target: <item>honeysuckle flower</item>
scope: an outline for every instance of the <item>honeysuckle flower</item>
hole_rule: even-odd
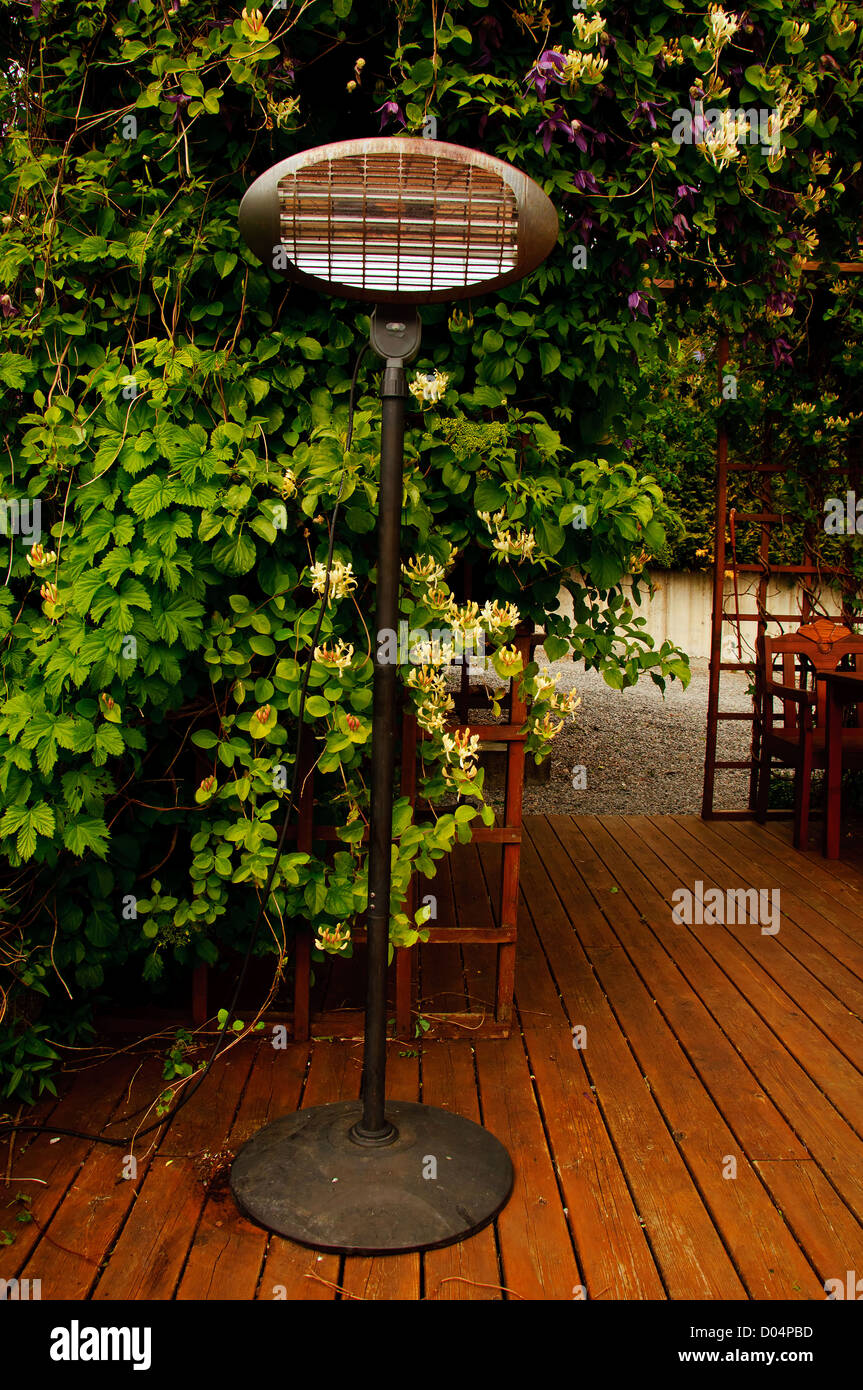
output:
[[[444,566],[430,556],[415,557],[402,564],[402,571],[411,583],[418,584],[424,584],[430,587],[435,586],[444,578],[445,571]]]
[[[702,116],[696,116],[693,122],[693,128],[700,127],[697,146],[716,167],[721,170],[739,157],[737,117],[735,111],[722,111],[719,121],[708,124]]]
[[[412,668],[407,677],[406,682],[408,686],[422,691],[427,694],[435,694],[443,697],[447,696],[446,679],[443,673],[426,664],[421,666]]]
[[[429,403],[435,403],[442,399],[446,391],[449,381],[449,376],[436,369],[433,373],[418,375],[410,385],[411,394],[422,404]]]
[[[726,13],[722,7],[714,4],[709,7],[707,19],[709,33],[708,42],[712,48],[718,49],[732,38],[740,27],[740,19],[735,15]]]
[[[604,28],[605,21],[601,15],[596,14],[589,18],[584,13],[576,12],[573,17],[575,36],[580,42],[591,45],[605,37]]]
[[[514,605],[509,603],[503,604],[495,602],[487,601],[480,614],[483,624],[494,634],[514,628],[521,620],[520,612]]]
[[[28,563],[33,569],[44,565],[48,565],[56,561],[57,555],[56,551],[44,552],[41,543],[37,542],[32,546],[26,558]]]
[[[497,664],[502,667],[505,672],[517,673],[522,667],[522,657],[518,650],[515,646],[505,646],[498,649],[496,653]]]
[[[282,475],[280,486],[280,490],[282,498],[287,500],[295,495],[297,491],[296,478],[294,473],[290,468],[286,468]]]
[[[314,659],[323,663],[335,667],[340,673],[350,666],[354,655],[354,645],[345,643],[342,639],[338,639],[334,646],[330,647],[322,646],[316,646],[314,652]]]
[[[356,579],[353,574],[352,564],[334,560],[331,568],[328,598],[328,604],[348,596],[352,590],[356,588]],[[317,562],[310,567],[311,586],[314,593],[322,595],[325,589],[327,568],[324,562]]]
[[[555,692],[553,699],[554,708],[559,712],[563,714],[571,714],[581,705],[581,698],[573,687],[570,691],[563,693]]]
[[[472,631],[478,626],[480,611],[477,603],[472,600],[457,608],[457,615],[455,619],[455,624],[462,633]]]
[[[463,775],[472,781],[475,777],[477,772],[476,763],[480,741],[478,735],[469,733],[465,728],[457,731],[452,735],[444,733],[442,739],[443,748],[448,762],[452,764],[457,763]]]
[[[340,922],[333,927],[322,926],[318,928],[314,944],[319,949],[335,953],[342,951],[347,947],[350,941],[350,929]]]
[[[594,55],[588,55],[582,67],[582,76],[596,79],[600,79],[604,74],[608,66],[608,60],[603,58],[599,58]]]

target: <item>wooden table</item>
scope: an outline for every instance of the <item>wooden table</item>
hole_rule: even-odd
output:
[[[842,722],[844,706],[863,701],[863,675],[852,672],[833,671],[817,673],[817,679],[825,683],[827,692],[826,711],[825,782],[825,809],[823,825],[823,853],[826,858],[837,860],[840,856],[842,752]]]

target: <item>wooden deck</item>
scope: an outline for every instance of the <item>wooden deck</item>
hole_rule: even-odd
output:
[[[269,1235],[238,1215],[227,1186],[224,1158],[270,1118],[290,1109],[358,1095],[362,1049],[357,1042],[297,1043],[277,1052],[267,1039],[232,1049],[152,1154],[139,1145],[137,1181],[123,1179],[119,1151],[73,1139],[19,1138],[14,1148],[0,1225],[15,1232],[14,1244],[0,1250],[0,1276],[39,1278],[45,1299],[571,1299],[583,1290],[589,1299],[824,1299],[824,1281],[863,1271],[863,871],[792,851],[786,827],[679,817],[555,817],[528,819],[523,859],[515,1025],[509,1040],[461,1039],[390,1044],[390,1094],[449,1107],[481,1121],[510,1148],[516,1168],[515,1193],[495,1224],[466,1243],[437,1252],[375,1259],[322,1256]],[[78,1070],[59,1102],[39,1108],[39,1118],[88,1130],[123,1121],[158,1091],[162,1063],[146,1049]],[[706,887],[781,889],[781,929],[771,937],[754,925],[682,927],[671,922],[671,892],[701,879]],[[422,964],[423,1008],[439,1009],[443,998],[475,996],[489,968],[480,948],[439,946]],[[455,900],[480,910],[495,850],[467,847],[454,864]],[[32,1197],[32,1222],[15,1224],[21,1191]],[[572,1045],[576,1028],[586,1028],[586,1047]]]

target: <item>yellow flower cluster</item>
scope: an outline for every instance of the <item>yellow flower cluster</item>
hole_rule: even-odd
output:
[[[328,665],[332,665],[341,672],[349,667],[352,661],[354,653],[354,644],[347,644],[339,638],[333,647],[317,646],[314,651],[314,659]]]
[[[713,5],[709,6],[707,19],[708,25],[708,45],[713,51],[717,51],[734,36],[740,27],[740,19],[735,15],[729,14],[719,5]]]
[[[56,561],[57,555],[55,551],[44,552],[41,543],[35,542],[27,556],[27,562],[33,569],[43,566],[48,565]]]
[[[323,926],[319,927],[314,943],[317,948],[332,953],[340,952],[346,948],[350,941],[350,929],[340,922],[333,928]]]
[[[412,668],[407,677],[407,685],[421,694],[416,709],[417,724],[427,732],[434,733],[443,730],[448,715],[454,707],[454,702],[448,693],[444,674],[428,665]]]
[[[451,735],[444,733],[442,742],[449,766],[457,763],[462,774],[470,780],[474,780],[477,772],[477,760],[480,740],[478,735],[469,733],[465,728]],[[452,777],[448,766],[444,771],[444,777],[447,782],[452,782]]]
[[[356,579],[353,573],[352,564],[335,560],[332,565],[328,598],[328,604],[348,596],[352,590],[356,588]],[[312,592],[322,595],[324,591],[326,579],[326,566],[324,562],[317,562],[310,567]]]
[[[493,515],[487,512],[479,512],[478,514],[494,538],[492,543],[499,562],[510,556],[517,556],[524,559],[531,558],[536,547],[536,539],[532,529],[518,527],[515,531],[505,530],[503,525],[506,515],[505,510],[501,510]]]
[[[569,50],[565,56],[566,60],[562,72],[564,81],[574,93],[580,81],[584,78],[597,81],[602,77],[608,66],[608,60],[599,58],[591,54],[585,54],[578,50]]]
[[[294,473],[290,468],[286,468],[283,473],[280,486],[280,492],[283,499],[287,500],[295,495],[297,491],[296,478]]]
[[[445,394],[449,380],[448,374],[443,373],[436,369],[434,373],[417,376],[408,388],[420,404],[433,404],[441,400]]]
[[[491,635],[496,635],[503,631],[508,631],[517,626],[521,619],[521,613],[515,605],[508,603],[504,604],[487,601],[480,614],[482,623]]]
[[[608,37],[605,28],[605,21],[602,15],[596,14],[588,19],[584,13],[575,13],[574,18],[574,36],[578,41],[591,46]]]
[[[445,571],[444,566],[429,556],[414,558],[402,565],[402,571],[411,583],[418,585],[436,586],[444,577]]]

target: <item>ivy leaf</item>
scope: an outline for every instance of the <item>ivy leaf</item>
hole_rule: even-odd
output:
[[[249,572],[254,565],[256,557],[255,545],[245,533],[239,532],[234,536],[223,536],[213,546],[211,552],[212,563],[222,573],[229,575],[240,575]]]

